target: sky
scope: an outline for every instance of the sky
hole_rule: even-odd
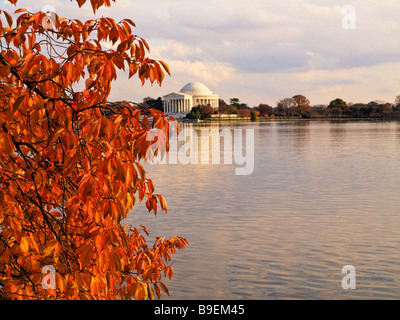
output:
[[[140,102],[145,97],[155,98],[180,90],[187,82],[198,81],[203,83],[227,102],[234,97],[252,107],[265,103],[274,107],[279,99],[300,94],[305,95],[313,105],[326,104],[337,97],[351,103],[376,101],[394,102],[396,96],[400,94],[400,0],[392,0],[211,0],[118,0],[109,8],[102,8],[94,15],[88,4],[79,9],[76,3],[65,0],[19,0],[17,5],[37,12],[45,5],[53,5],[59,16],[84,20],[105,16],[111,17],[118,21],[124,18],[130,18],[137,24],[134,33],[146,39],[151,49],[149,57],[166,61],[171,69],[171,76],[166,76],[162,86],[146,84],[142,87],[140,81],[121,74],[113,85],[110,97],[110,101],[125,100]],[[1,8],[13,12],[12,5],[5,0]],[[350,5],[354,11],[343,10]]]

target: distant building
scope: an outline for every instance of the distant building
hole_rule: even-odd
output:
[[[186,114],[190,112],[193,107],[198,106],[205,106],[209,105],[215,109],[218,109],[219,105],[219,96],[212,93],[210,89],[203,84],[199,82],[191,82],[186,85],[177,93],[171,93],[163,97],[164,103],[164,113],[168,114],[176,118],[181,118],[186,116]]]

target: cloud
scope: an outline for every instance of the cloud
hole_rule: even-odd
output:
[[[209,85],[215,86],[219,84],[227,81],[233,77],[235,73],[233,68],[227,64],[220,63],[216,62],[207,63],[200,61],[190,62],[192,61],[171,61],[170,63],[173,67],[173,72],[187,78],[188,82],[194,79],[198,81],[206,83]]]
[[[400,51],[400,43],[395,40],[394,34],[400,32],[400,24],[397,19],[396,10],[400,9],[400,4],[389,0],[388,7],[373,1],[354,1],[356,10],[357,30],[342,30],[341,21],[344,16],[341,9],[346,3],[342,1],[334,1],[321,5],[321,1],[309,1],[289,0],[282,2],[268,3],[256,0],[246,2],[238,1],[213,1],[196,2],[188,0],[184,2],[174,2],[169,8],[170,29],[176,30],[176,34],[168,36],[176,40],[206,48],[209,55],[216,60],[230,63],[243,72],[296,72],[313,68],[331,70],[337,68],[371,65],[397,61]],[[313,60],[307,55],[307,51],[313,51],[318,58]],[[226,46],[227,41],[231,46]]]
[[[374,96],[378,99],[391,101],[398,92],[400,49],[398,38],[400,31],[400,22],[398,15],[400,4],[399,0],[352,0],[351,4],[356,10],[356,30],[343,30],[341,23],[343,18],[342,7],[349,4],[349,0],[294,0],[276,1],[254,0],[215,0],[149,0],[145,1],[119,0],[110,7],[99,10],[97,16],[110,16],[117,20],[129,17],[136,22],[135,33],[145,38],[151,46],[151,57],[165,60],[172,68],[172,77],[166,77],[162,88],[147,86],[139,87],[134,79],[128,82],[124,79],[115,83],[114,99],[127,94],[138,100],[141,95],[159,96],[179,89],[189,81],[202,81],[215,92],[228,99],[234,96],[242,95],[241,99],[251,105],[262,102],[274,104],[276,99],[298,93],[306,94],[313,103],[328,103],[330,98],[342,95],[350,101],[366,101]],[[83,9],[77,10],[77,4],[66,0],[41,0],[35,1],[19,0],[20,5],[41,8],[46,4],[53,4],[60,15],[81,19],[94,18],[91,9],[87,4]],[[7,8],[12,6],[6,3]]]
[[[254,106],[260,103],[268,103],[273,107],[280,98],[291,97],[297,94],[302,94],[309,98],[312,105],[321,104],[327,104],[332,100],[338,97],[342,98],[349,102],[360,102],[367,103],[374,100],[381,100],[389,102],[393,102],[396,94],[399,94],[399,86],[400,78],[399,74],[400,68],[400,62],[396,63],[388,63],[374,66],[360,67],[332,70],[312,70],[294,73],[254,73],[243,76],[243,82],[236,86],[231,82],[227,94],[231,98],[235,92],[240,93],[242,98],[243,102],[247,102],[250,106]]]

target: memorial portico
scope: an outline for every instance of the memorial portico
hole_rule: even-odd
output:
[[[186,85],[177,93],[171,93],[163,97],[164,101],[164,113],[171,115],[177,118],[181,117],[185,117],[187,113],[189,113],[193,107],[198,106],[205,106],[209,105],[216,109],[219,107],[219,96],[212,93],[204,84],[197,82],[191,82]]]

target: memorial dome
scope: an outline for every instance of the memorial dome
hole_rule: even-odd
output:
[[[212,93],[210,89],[202,83],[198,82],[191,82],[187,84],[180,90],[180,93],[182,93],[194,96],[203,96],[212,95]]]

